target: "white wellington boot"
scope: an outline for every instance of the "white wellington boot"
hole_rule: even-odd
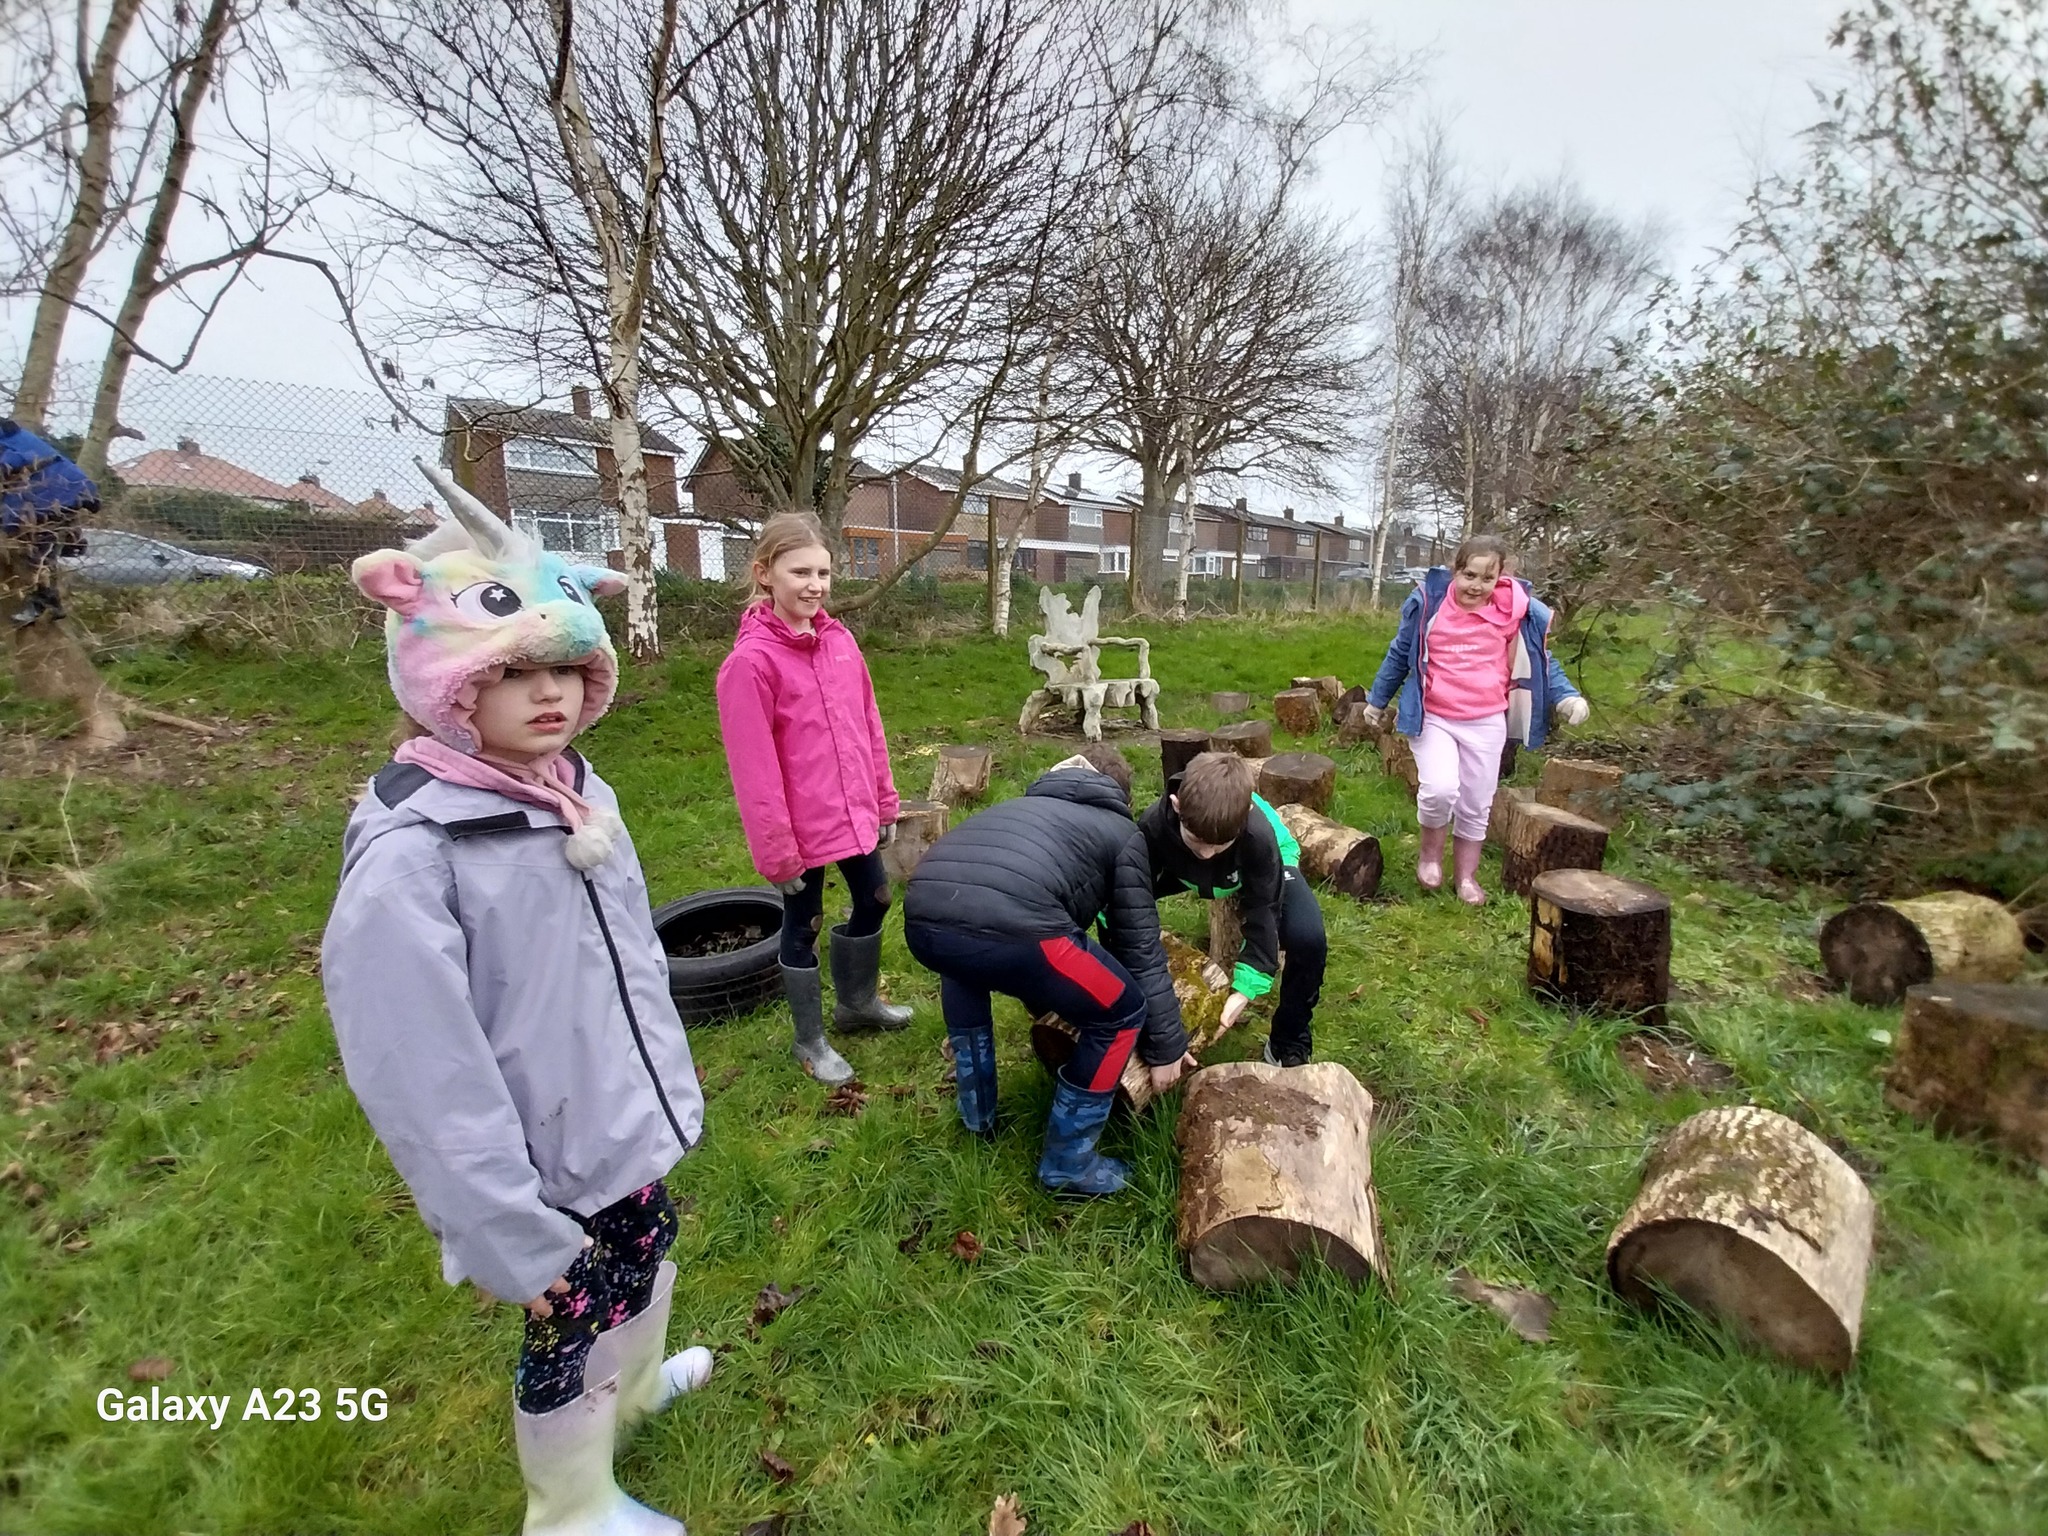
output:
[[[564,1406],[542,1414],[529,1414],[514,1408],[515,1439],[528,1497],[524,1536],[687,1536],[684,1524],[638,1503],[620,1491],[613,1478],[613,1458],[621,1402],[619,1377],[614,1374]]]
[[[602,1380],[615,1373],[619,1378],[618,1434],[622,1441],[645,1416],[663,1411],[678,1396],[703,1386],[713,1372],[714,1360],[710,1349],[697,1345],[667,1357],[663,1356],[677,1267],[666,1259],[660,1265],[646,1306],[624,1322],[597,1335],[585,1365],[585,1380]]]

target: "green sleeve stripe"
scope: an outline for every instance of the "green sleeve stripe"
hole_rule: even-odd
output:
[[[1232,978],[1232,989],[1249,999],[1255,1000],[1267,994],[1272,988],[1275,979],[1239,961],[1234,968]]]
[[[1283,867],[1299,868],[1300,848],[1298,842],[1273,806],[1255,793],[1252,803],[1265,817],[1271,825],[1278,843]]]

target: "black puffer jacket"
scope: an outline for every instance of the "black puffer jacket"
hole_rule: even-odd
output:
[[[1270,992],[1279,968],[1279,929],[1285,861],[1273,827],[1257,803],[1247,813],[1242,833],[1228,848],[1210,860],[1199,859],[1182,838],[1180,818],[1170,799],[1180,791],[1179,774],[1167,784],[1167,791],[1137,821],[1146,839],[1157,897],[1190,890],[1207,900],[1237,896],[1243,943],[1231,978],[1234,989],[1253,999]]]
[[[1147,1023],[1138,1051],[1148,1065],[1169,1065],[1186,1051],[1186,1036],[1163,951],[1144,836],[1131,818],[1126,794],[1106,775],[1085,769],[1064,769],[1042,775],[1022,796],[978,812],[948,832],[923,856],[907,886],[903,907],[906,924],[922,923],[1004,942],[1032,941],[1084,932],[1100,916],[1106,919],[1103,945],[1123,964],[1147,994]]]

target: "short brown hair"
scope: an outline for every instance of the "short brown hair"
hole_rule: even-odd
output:
[[[776,561],[791,550],[819,546],[830,552],[831,547],[818,520],[808,512],[787,511],[773,515],[765,522],[750,558],[747,577],[750,589],[748,605],[769,601],[769,593],[752,574],[756,565],[772,569]]]
[[[1466,536],[1456,548],[1450,568],[1454,572],[1463,569],[1468,560],[1476,556],[1492,556],[1496,561],[1498,574],[1507,574],[1513,557],[1510,547],[1506,540],[1495,534],[1480,533]]]
[[[1178,812],[1183,828],[1204,844],[1228,844],[1241,836],[1251,807],[1253,787],[1251,770],[1243,758],[1232,753],[1205,752],[1195,757],[1181,775],[1177,788]]]
[[[1096,770],[1111,778],[1128,798],[1131,792],[1133,776],[1129,763],[1118,749],[1101,743],[1089,743],[1079,754]]]

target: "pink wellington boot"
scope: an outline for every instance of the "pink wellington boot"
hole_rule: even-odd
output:
[[[1420,826],[1417,871],[1417,881],[1424,891],[1434,892],[1441,889],[1443,882],[1442,860],[1449,829],[1447,825],[1436,827]]]
[[[1476,876],[1484,846],[1483,840],[1454,837],[1452,842],[1455,891],[1460,900],[1475,906],[1484,905],[1488,899],[1486,891],[1477,884]]]

